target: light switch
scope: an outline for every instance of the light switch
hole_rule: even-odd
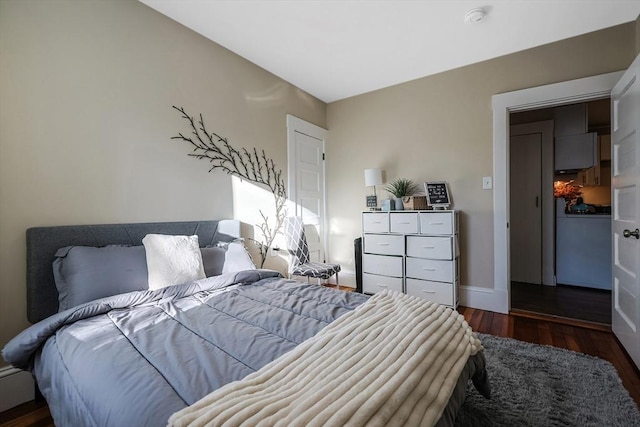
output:
[[[482,182],[482,188],[485,189],[492,189],[492,177],[490,176],[486,177],[483,177]]]

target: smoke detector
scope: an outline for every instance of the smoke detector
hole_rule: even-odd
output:
[[[475,8],[471,9],[465,13],[464,18],[465,23],[474,24],[478,23],[484,19],[486,14],[483,8]]]

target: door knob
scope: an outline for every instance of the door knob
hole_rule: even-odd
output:
[[[640,231],[637,227],[634,232],[627,229],[626,228],[623,232],[623,236],[626,238],[633,236],[637,239],[640,239]]]

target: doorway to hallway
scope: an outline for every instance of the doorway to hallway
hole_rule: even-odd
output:
[[[563,318],[596,323],[603,325],[611,325],[611,291],[564,285],[548,286],[517,282],[511,282],[512,311],[522,311],[530,313],[536,313]]]

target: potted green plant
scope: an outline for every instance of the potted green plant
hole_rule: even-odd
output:
[[[412,180],[403,178],[398,178],[390,182],[385,186],[385,190],[390,193],[395,197],[395,210],[403,210],[403,197],[413,196],[419,189],[418,185]]]

